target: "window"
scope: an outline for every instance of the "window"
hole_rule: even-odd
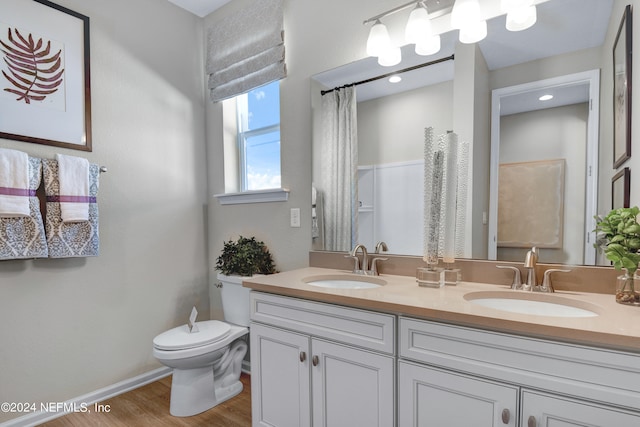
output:
[[[239,185],[241,191],[281,188],[280,157],[280,109],[279,80],[252,90],[236,97],[237,137],[237,149]]]

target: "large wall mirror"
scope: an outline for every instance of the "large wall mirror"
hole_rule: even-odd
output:
[[[527,248],[535,244],[540,246],[540,262],[575,264],[595,264],[596,258],[593,243],[593,216],[598,210],[598,200],[611,197],[597,193],[603,186],[598,180],[611,181],[608,174],[598,174],[598,122],[609,118],[604,113],[598,118],[599,70],[610,66],[610,47],[604,45],[614,0],[549,0],[537,2],[538,20],[534,27],[515,33],[504,29],[505,16],[495,17],[488,22],[488,37],[475,45],[464,45],[457,41],[457,31],[443,32],[441,51],[429,57],[414,55],[410,46],[402,47],[403,62],[391,69],[377,66],[375,58],[369,58],[318,74],[312,78],[312,97],[314,117],[314,183],[321,171],[317,164],[320,91],[453,56],[454,60],[446,60],[401,74],[402,81],[394,84],[382,79],[356,86],[359,177],[358,242],[373,248],[378,241],[385,241],[393,254],[422,256],[423,192],[422,188],[424,129],[432,126],[436,135],[454,131],[471,144],[465,258],[522,261]],[[524,222],[540,219],[557,232],[546,241],[537,242],[525,233],[499,226],[516,220],[507,216],[523,203],[518,199],[509,198],[509,194],[528,194],[533,198],[546,195],[536,184],[536,173],[555,177],[551,188],[563,190],[554,197],[543,199],[553,214],[541,210],[539,217],[526,218]],[[517,176],[501,188],[498,172],[502,168],[504,176]],[[541,91],[556,96],[544,105],[538,99]],[[314,250],[324,250],[321,238],[314,237]],[[354,17],[355,23],[364,17]]]

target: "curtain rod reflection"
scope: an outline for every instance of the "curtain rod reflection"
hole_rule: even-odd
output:
[[[386,78],[394,75],[411,71],[440,63],[451,60],[454,60],[454,56],[453,54],[449,56],[421,64],[416,65],[392,72],[360,81],[348,84],[338,87],[331,89],[321,91],[321,96],[346,87],[355,86],[366,83],[372,82],[377,80]]]

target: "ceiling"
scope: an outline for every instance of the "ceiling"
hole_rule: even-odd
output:
[[[221,7],[227,3],[232,0],[167,0],[170,2],[200,17],[204,17],[209,14]]]

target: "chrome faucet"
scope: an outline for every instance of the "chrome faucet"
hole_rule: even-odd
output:
[[[355,259],[355,264],[354,273],[359,274],[365,274],[368,270],[368,255],[366,247],[362,244],[357,244],[350,253],[349,257]],[[362,262],[360,263],[357,255],[360,250],[362,253]]]
[[[378,254],[382,251],[386,252],[388,249],[387,244],[383,241],[381,241],[377,243],[375,249],[375,253]]]
[[[525,257],[524,268],[527,269],[527,276],[526,283],[522,287],[523,290],[528,291],[537,291],[537,282],[536,269],[538,257],[538,251],[537,247],[533,247],[530,251],[528,251]]]
[[[375,257],[369,261],[369,255],[364,244],[357,244],[346,257],[354,260],[354,267],[353,274],[370,275],[379,275],[378,266],[378,262],[387,260],[389,258]],[[380,250],[387,251],[387,245],[383,242],[379,242],[376,246],[375,253],[379,254]],[[362,260],[361,262],[357,252],[362,252]]]
[[[529,251],[528,251],[525,257],[524,267],[527,271],[526,283],[521,283],[521,276],[520,271],[517,267],[508,265],[496,265],[497,268],[506,269],[510,269],[514,271],[513,282],[512,280],[511,289],[515,290],[519,290],[540,292],[551,293],[555,292],[551,280],[551,274],[555,272],[569,272],[572,270],[560,269],[549,269],[544,272],[542,284],[538,285],[537,281],[536,270],[538,258],[538,247],[534,247]]]

